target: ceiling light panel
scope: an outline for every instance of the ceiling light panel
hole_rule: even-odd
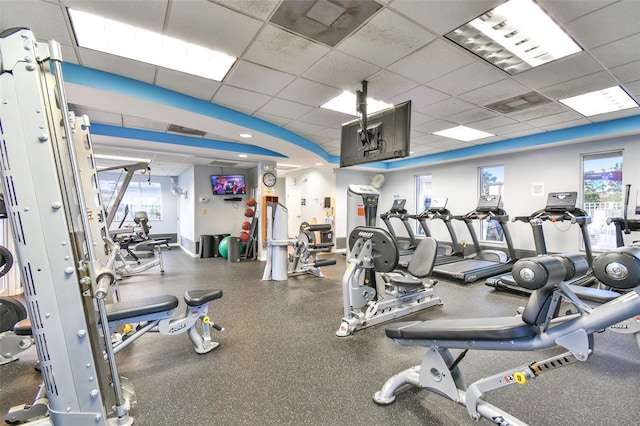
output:
[[[455,127],[436,132],[433,133],[433,134],[466,142],[468,142],[489,137],[496,135],[489,133],[471,128],[464,126]]]
[[[357,116],[356,107],[356,94],[345,90],[343,93],[330,100],[320,107],[323,108],[355,116]],[[371,114],[394,106],[384,102],[369,98],[367,98],[367,114]]]
[[[449,33],[444,36],[480,57],[510,74],[515,74],[560,58],[573,54],[582,50],[568,34],[539,6],[531,0],[510,0]]]
[[[68,9],[75,34],[79,46],[135,60],[218,81],[222,81],[237,58],[197,45],[185,42],[181,40],[88,13],[72,9]]]
[[[615,86],[609,88],[580,95],[573,97],[559,100],[560,102],[572,109],[585,116],[591,116],[638,107],[636,101],[629,96],[620,86]]]

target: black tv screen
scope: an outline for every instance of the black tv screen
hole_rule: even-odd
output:
[[[364,139],[360,121],[355,120],[342,125],[340,162],[340,167],[344,167],[373,162],[409,156],[410,146],[410,135],[411,101],[407,101],[367,116],[367,129],[368,137]]]
[[[246,194],[245,180],[244,175],[212,175],[211,178],[212,190],[214,195],[241,195]]]

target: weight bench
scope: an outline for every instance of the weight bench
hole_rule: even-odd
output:
[[[207,314],[208,303],[222,297],[222,290],[190,290],[183,295],[187,307],[181,315],[174,317],[175,311],[179,304],[179,299],[172,295],[165,295],[117,303],[106,305],[107,313],[114,351],[116,353],[123,349],[148,331],[157,331],[162,334],[171,335],[180,334],[187,332],[196,352],[202,354],[209,352],[217,347],[220,343],[211,341],[209,327],[214,328],[219,331],[225,330],[213,322]],[[14,333],[19,336],[30,336],[32,332],[30,319],[26,319],[17,323],[14,327]],[[202,334],[196,326],[197,321],[202,323]],[[124,327],[124,333],[115,333],[119,327]]]
[[[410,346],[423,346],[428,348],[421,364],[399,373],[387,380],[380,391],[374,394],[373,401],[383,405],[392,403],[399,393],[413,386],[426,389],[449,399],[465,407],[471,418],[476,421],[483,417],[494,423],[505,425],[521,425],[526,423],[480,398],[486,392],[514,384],[522,385],[541,374],[578,361],[587,361],[594,348],[593,334],[630,318],[640,316],[640,247],[623,247],[599,256],[594,260],[593,269],[597,278],[610,287],[628,292],[592,309],[581,306],[577,313],[558,317],[553,314],[559,293],[568,301],[579,300],[564,280],[567,273],[565,264],[559,259],[550,256],[519,260],[514,266],[513,275],[520,285],[533,291],[521,315],[512,317],[401,322],[387,327],[385,334],[401,345]],[[534,351],[556,346],[566,348],[567,353],[507,370],[478,380],[467,387],[459,365],[468,350]],[[449,349],[462,349],[461,353],[455,358]]]

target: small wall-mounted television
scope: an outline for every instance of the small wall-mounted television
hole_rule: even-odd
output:
[[[345,167],[379,161],[405,157],[409,156],[410,146],[410,136],[411,102],[410,100],[381,111],[367,115],[367,137],[363,137],[363,131],[360,120],[355,120],[342,125],[340,153],[340,167]]]
[[[212,175],[211,180],[212,190],[214,195],[242,195],[246,194],[245,175]]]

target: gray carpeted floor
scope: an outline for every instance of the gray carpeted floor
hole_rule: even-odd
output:
[[[408,390],[389,406],[377,406],[371,397],[391,375],[420,363],[425,349],[398,346],[384,335],[384,326],[373,327],[346,338],[335,337],[342,313],[341,276],[345,269],[343,256],[337,255],[338,265],[323,268],[326,279],[300,275],[281,283],[261,281],[264,262],[229,264],[222,258],[194,259],[177,249],[165,253],[166,272],[162,276],[155,270],[123,281],[120,288],[125,299],[164,294],[182,295],[186,290],[216,288],[224,290],[224,297],[210,304],[209,314],[226,329],[223,333],[213,332],[221,346],[209,354],[197,355],[185,334],[172,337],[149,333],[117,355],[119,374],[129,378],[136,388],[138,405],[131,411],[137,425],[171,425],[186,424],[209,425],[473,425],[463,407],[426,391]],[[488,394],[485,399],[533,425],[640,425],[640,353],[631,336],[607,332],[596,335],[596,353],[585,363],[577,363],[541,376],[523,386],[514,386]],[[519,296],[496,292],[481,282],[465,285],[441,281],[437,289],[445,304],[411,315],[411,319],[502,316],[513,315],[526,300]],[[0,413],[14,405],[31,402],[40,380],[33,368],[37,353],[32,349],[21,355],[19,361],[0,367]],[[531,353],[484,351],[471,351],[461,364],[468,383],[511,367],[527,364],[563,352],[556,349]]]

